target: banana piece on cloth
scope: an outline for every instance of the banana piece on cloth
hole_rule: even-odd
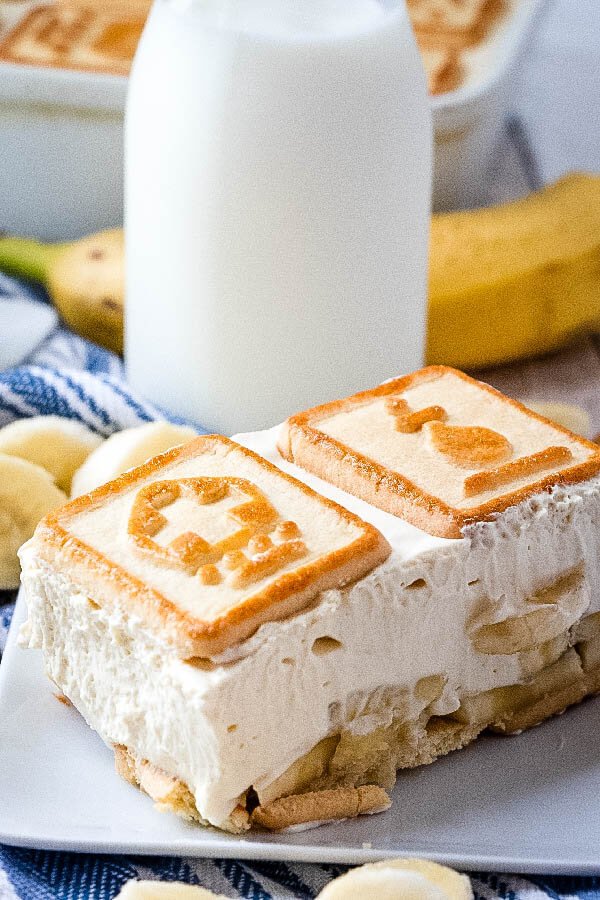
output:
[[[75,471],[80,468],[88,456],[102,443],[103,439],[78,421],[54,415],[47,415],[18,420],[0,429],[0,453],[24,459],[47,470],[54,478],[58,487],[68,493],[71,487],[71,482]]]
[[[17,553],[20,546],[31,537],[36,526],[44,515],[66,502],[67,497],[55,484],[53,478],[45,469],[19,458],[0,453],[0,590],[16,589],[19,584],[20,568]]]

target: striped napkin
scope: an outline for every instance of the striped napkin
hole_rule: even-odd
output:
[[[134,879],[178,880],[205,887],[229,897],[259,900],[285,900],[289,898],[314,898],[328,881],[345,871],[345,866],[187,858],[104,856],[31,850],[0,845],[0,900],[111,900],[127,880]],[[132,393],[124,383],[122,362],[114,356],[58,326],[18,366],[0,372],[0,426],[20,417],[52,413],[80,420],[100,434],[107,435],[116,430],[160,417],[160,411]],[[594,900],[600,897],[600,880],[594,878],[524,877],[476,873],[472,880],[477,900],[533,900],[571,898]],[[39,294],[13,280],[0,276],[0,301],[20,297],[25,305]],[[0,594],[0,653],[6,637],[15,598]],[[3,801],[0,796],[0,831]]]

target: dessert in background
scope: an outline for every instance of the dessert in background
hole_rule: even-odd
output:
[[[430,94],[435,95],[454,90],[461,86],[469,71],[469,51],[488,40],[510,8],[512,0],[443,0],[407,0],[408,9],[427,74]]]
[[[0,60],[17,63],[124,75],[128,74],[150,5],[149,0],[108,0],[107,4],[94,0],[56,0],[34,6],[0,42]],[[453,0],[408,0],[408,9],[427,73],[430,94],[435,95],[456,89],[461,85],[469,65],[464,57],[465,51],[487,40],[509,7],[509,0],[472,0],[460,4]]]
[[[460,85],[464,76],[464,69],[458,52],[452,48],[428,44],[424,39],[419,39],[418,44],[427,77],[429,94],[436,95],[457,89]]]
[[[35,5],[0,42],[0,60],[21,64],[122,75],[128,74],[150,4],[144,0],[109,0],[105,3],[88,0],[58,0],[58,2]]]
[[[253,827],[277,830],[384,810],[398,770],[427,763],[474,740],[485,729],[516,734],[600,689],[600,448],[454,370],[436,367],[291,418],[284,428],[238,436],[238,443],[207,436],[166,454],[48,516],[21,552],[29,619],[22,634],[25,645],[43,648],[48,675],[114,751],[119,774],[149,794],[160,808],[237,833]],[[261,697],[260,715],[247,697]],[[288,460],[277,455],[277,440]]]

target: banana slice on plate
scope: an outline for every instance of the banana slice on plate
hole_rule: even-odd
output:
[[[123,887],[115,900],[208,900],[212,898],[218,900],[228,900],[224,895],[216,895],[212,891],[199,887],[176,882],[152,881],[129,881]]]
[[[22,458],[47,470],[54,478],[58,487],[67,492],[70,490],[73,474],[83,463],[88,456],[103,442],[103,438],[95,434],[79,421],[52,415],[28,418],[16,421],[0,429],[0,453]]]
[[[76,472],[72,480],[71,496],[76,497],[88,492],[159,454],[188,441],[196,436],[196,432],[190,428],[160,421],[149,423],[124,430],[113,435],[103,442],[86,460]]]
[[[328,884],[318,896],[318,900],[380,900],[471,900],[473,894],[469,879],[449,868],[432,862],[416,859],[394,859],[367,865],[351,870]]]
[[[17,553],[20,546],[31,537],[38,522],[49,512],[66,502],[68,496],[56,486],[52,477],[46,470],[18,457],[0,453],[0,589],[13,589],[19,586],[20,568]]]

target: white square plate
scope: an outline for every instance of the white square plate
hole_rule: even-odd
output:
[[[0,672],[0,842],[21,846],[74,851],[249,858],[314,862],[361,863],[388,856],[420,855],[463,868],[530,873],[600,874],[600,758],[598,735],[600,700],[590,701],[516,738],[486,737],[430,766],[400,775],[393,796],[393,806],[387,813],[334,824],[299,833],[237,837],[192,825],[154,810],[150,800],[115,775],[112,754],[74,709],[56,701],[51,683],[44,677],[40,652],[19,650],[16,645],[16,632],[24,617],[24,601],[20,597]]]

